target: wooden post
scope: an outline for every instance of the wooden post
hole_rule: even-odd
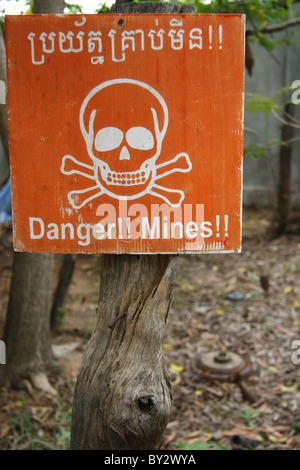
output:
[[[172,397],[171,386],[163,359],[162,345],[172,296],[172,286],[177,257],[168,255],[102,255],[101,260],[101,272],[99,302],[95,327],[84,354],[76,385],[73,407],[71,442],[71,449],[125,450],[144,450],[157,449],[161,445],[164,432],[170,416]],[[179,4],[142,2],[138,3],[116,4],[111,10],[115,13],[178,13],[183,11]],[[185,7],[184,12],[195,12],[195,7]]]
[[[76,386],[73,408],[71,444],[72,449],[103,449],[128,450],[155,449],[159,447],[171,410],[171,387],[163,361],[162,342],[165,332],[167,318],[171,302],[172,284],[177,257],[165,255],[144,256],[140,255],[102,255],[101,260],[101,273],[99,303],[96,322],[92,336],[86,348]]]

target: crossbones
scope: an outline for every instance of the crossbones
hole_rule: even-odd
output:
[[[79,209],[94,199],[104,194],[117,199],[133,200],[148,194],[162,199],[171,206],[176,207],[180,206],[185,196],[182,190],[161,186],[157,181],[176,172],[189,172],[192,167],[188,154],[182,152],[166,162],[156,164],[157,160],[161,152],[162,143],[169,122],[167,105],[161,95],[151,87],[143,82],[130,79],[116,79],[104,82],[92,89],[83,101],[79,115],[80,128],[86,144],[88,154],[92,161],[92,165],[87,164],[79,161],[71,155],[65,155],[62,159],[61,172],[66,175],[78,174],[93,181],[93,185],[84,189],[70,191],[67,196],[72,208]]]

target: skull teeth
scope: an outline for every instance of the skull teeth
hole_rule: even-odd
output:
[[[128,172],[121,172],[105,171],[105,170],[100,172],[104,180],[108,185],[127,186],[131,186],[143,184],[146,182],[149,176],[149,170],[142,171]]]

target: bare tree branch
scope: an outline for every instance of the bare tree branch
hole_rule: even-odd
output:
[[[271,111],[275,118],[276,118],[282,123],[285,125],[289,126],[290,127],[295,128],[299,130],[300,130],[300,125],[297,125],[290,122],[284,119],[273,110]]]
[[[273,33],[282,31],[295,26],[300,25],[300,17],[297,17],[283,22],[279,24],[271,25],[268,26],[259,30],[255,30],[255,29],[252,30],[250,29],[246,31],[246,36],[249,37],[254,35],[258,33],[267,34],[271,34]]]
[[[246,153],[253,152],[261,150],[267,151],[274,150],[279,148],[283,145],[287,145],[295,143],[300,141],[300,136],[292,138],[279,142],[275,142],[271,144],[269,144],[258,146],[249,146],[245,147],[245,149]]]

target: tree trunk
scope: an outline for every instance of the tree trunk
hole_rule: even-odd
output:
[[[173,281],[177,257],[168,255],[102,255],[101,262],[100,291],[96,322],[91,338],[85,350],[76,385],[73,406],[71,440],[71,449],[118,450],[147,450],[159,448],[163,439],[163,435],[171,413],[172,395],[171,386],[164,363],[162,345],[171,303]],[[112,11],[118,13],[180,13],[182,7],[178,4],[141,2],[113,5]],[[195,7],[184,7],[186,12],[195,12]]]
[[[76,254],[64,254],[62,265],[60,271],[58,283],[55,293],[51,311],[50,319],[51,331],[56,332],[60,332],[63,320],[63,314],[60,309],[63,305],[69,286],[71,282],[75,266],[76,258]]]
[[[15,253],[13,271],[4,337],[7,350],[6,366],[2,369],[6,374],[1,376],[5,383],[11,386],[18,386],[23,378],[32,377],[35,372],[44,372],[51,363],[51,356],[49,332],[50,314],[50,300],[52,273],[52,255],[45,254]]]
[[[290,194],[291,172],[292,150],[291,144],[281,145],[279,160],[279,177],[278,194],[277,217],[277,235],[282,235],[286,231],[290,210]],[[281,140],[285,142],[293,138],[293,127],[283,123],[281,135]],[[295,114],[295,106],[290,103],[285,106],[285,112],[289,114],[292,118]]]
[[[0,369],[0,382],[7,385],[20,386],[20,380],[27,377],[31,379],[33,385],[51,393],[56,393],[49,384],[45,372],[51,363],[50,336],[50,303],[52,296],[52,273],[53,255],[47,254],[16,253],[14,255],[13,272],[7,316],[4,336],[7,354],[6,366]],[[34,13],[63,13],[64,2],[50,0],[34,1]]]
[[[163,363],[162,342],[171,301],[172,287],[176,258],[165,255],[140,256],[136,255],[103,255],[101,259],[101,271],[99,303],[95,328],[86,349],[76,385],[73,409],[71,448],[76,449],[154,449],[159,446],[171,412],[171,386]]]
[[[34,0],[33,10],[33,14],[51,14],[56,13],[60,14],[64,12],[65,5],[65,1],[63,0]]]

